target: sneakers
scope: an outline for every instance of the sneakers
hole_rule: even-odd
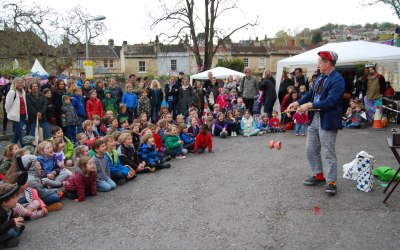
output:
[[[186,159],[186,156],[182,154],[183,155],[180,155],[176,156],[176,159]]]
[[[258,133],[258,136],[261,136],[265,133],[262,131]]]
[[[299,136],[299,134],[297,133],[294,135]]]
[[[305,134],[302,134],[302,136],[305,136]]]
[[[319,180],[314,176],[311,177],[303,181],[304,185],[309,186],[320,186],[325,184],[326,182],[326,180],[325,179],[321,180]]]
[[[334,184],[330,182],[329,182],[325,190],[326,193],[331,195],[335,195],[337,191],[337,186]]]
[[[238,136],[237,135],[237,133],[236,132],[232,132],[234,137]]]
[[[61,202],[57,202],[52,204],[47,206],[47,208],[48,212],[61,210],[62,208],[62,204]]]
[[[184,148],[182,150],[182,154],[185,155],[188,153],[188,150]]]

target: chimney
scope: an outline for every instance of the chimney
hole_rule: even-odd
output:
[[[108,45],[110,48],[114,48],[115,47],[114,44],[114,40],[113,39],[109,39],[108,41]]]

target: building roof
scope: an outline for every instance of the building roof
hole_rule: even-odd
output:
[[[280,45],[271,45],[270,48],[270,53],[273,54],[298,54],[303,52],[304,50],[300,46]]]
[[[89,56],[92,58],[119,58],[119,55],[115,52],[113,48],[112,48],[107,45],[90,45],[89,48]]]
[[[124,50],[124,54],[128,56],[144,56],[142,55],[151,56],[156,56],[156,53],[154,49],[154,45],[152,44],[136,44],[132,45],[127,45],[126,50]]]
[[[120,51],[122,50],[122,46],[114,46],[114,50],[118,57],[120,57]]]
[[[160,52],[187,52],[187,50],[184,45],[185,44],[167,44],[169,45],[160,44]]]
[[[266,55],[267,53],[267,48],[263,46],[256,46],[252,44],[242,43],[238,44],[237,42],[236,44],[232,44],[231,52],[233,56],[238,55]]]
[[[54,47],[45,43],[41,38],[34,33],[30,31],[23,32],[7,31],[0,31],[0,57],[15,57],[30,54],[36,56],[40,56],[44,55],[49,56],[55,56],[55,51],[56,51]]]

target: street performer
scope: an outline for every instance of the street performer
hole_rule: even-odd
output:
[[[288,109],[298,109],[305,111],[313,108],[317,111],[310,111],[310,124],[308,128],[306,150],[307,158],[312,171],[312,176],[303,183],[308,186],[314,186],[325,185],[328,181],[325,192],[334,196],[337,191],[336,180],[337,182],[337,159],[335,151],[336,136],[341,125],[341,118],[343,113],[342,108],[342,98],[345,87],[345,82],[341,75],[336,71],[335,66],[338,59],[338,54],[333,51],[320,51],[318,54],[318,64],[321,74],[313,84],[309,91],[299,100],[289,105]],[[326,161],[326,178],[325,180],[321,155],[321,145],[324,149]]]

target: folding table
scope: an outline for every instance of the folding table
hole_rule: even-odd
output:
[[[387,190],[389,190],[389,188],[393,182],[394,185],[386,196],[383,201],[384,204],[390,196],[391,196],[392,192],[396,189],[400,182],[400,177],[399,180],[395,181],[396,176],[399,174],[400,170],[400,157],[397,151],[398,147],[400,150],[400,146],[393,146],[393,142],[392,138],[387,138],[387,142],[389,147],[394,155],[399,165],[399,167],[395,174],[383,192],[386,193]]]

